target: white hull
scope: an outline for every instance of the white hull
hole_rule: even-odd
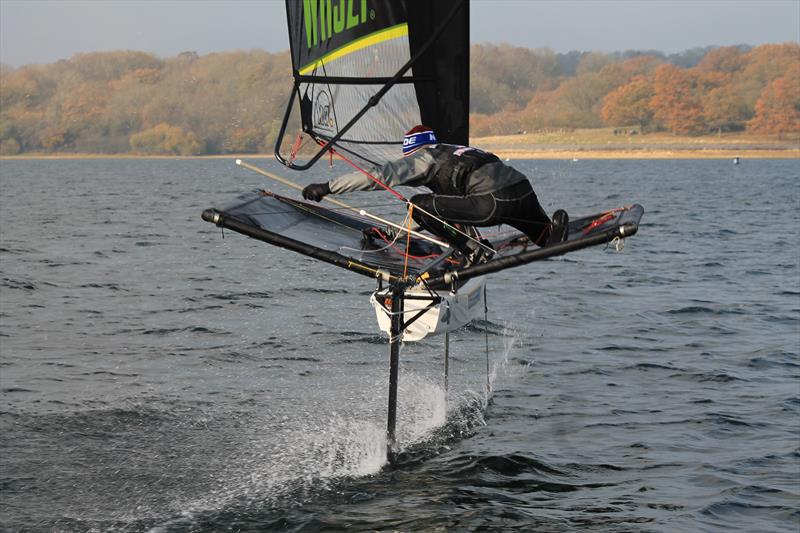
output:
[[[430,335],[448,332],[459,328],[484,315],[485,303],[484,299],[485,277],[478,277],[468,281],[458,289],[458,293],[448,292],[440,292],[441,302],[430,309],[408,326],[403,334],[402,341],[416,341]],[[369,300],[375,310],[380,331],[389,334],[391,325],[390,305],[390,289],[373,292]],[[412,299],[408,298],[404,300],[404,321],[409,321],[421,310],[431,304],[430,294],[424,287],[418,286],[407,290],[405,295],[426,299]]]

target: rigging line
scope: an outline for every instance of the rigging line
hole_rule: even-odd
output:
[[[484,329],[485,337],[486,359],[486,387],[487,401],[491,394],[490,361],[489,350],[488,327],[488,310],[487,291],[487,287],[484,283],[483,289],[484,309]]]
[[[295,160],[297,155],[302,147],[306,143],[301,132],[297,136],[295,141],[291,149],[290,154],[290,162],[293,162]]]
[[[272,210],[268,211],[255,211],[250,214],[257,215],[282,214],[291,214],[294,210],[279,210],[277,211]],[[397,204],[369,204],[362,206],[358,206],[357,209],[360,209],[376,207],[385,207]],[[336,213],[347,210],[345,208],[333,207],[323,208],[327,211],[336,212]],[[280,197],[281,200],[286,197]],[[274,195],[277,197],[280,195]]]
[[[385,224],[401,231],[407,231],[405,228],[390,221],[374,215],[362,209],[358,209],[338,200],[326,196],[322,199],[341,207],[353,211],[365,218]],[[248,169],[279,182],[294,189],[303,191],[303,187],[291,181],[243,161],[237,158],[236,164],[244,168]],[[412,230],[412,234],[416,237],[434,243],[446,249],[449,244]]]
[[[406,278],[408,273],[408,261],[410,249],[410,239],[411,235],[410,233],[411,227],[411,223],[413,211],[413,204],[410,204],[408,211],[407,218],[409,225],[409,231],[407,234],[407,238],[405,255],[404,266],[403,277]]]
[[[371,250],[358,249],[347,247],[339,247],[342,249],[357,251],[364,254],[375,253],[380,253],[390,249],[394,251],[399,255],[404,256],[404,255],[411,259],[419,261],[438,257],[442,254],[431,254],[423,256],[412,255],[396,247],[396,242],[400,236],[400,233],[396,234],[392,240],[390,241],[388,237],[382,232],[378,228],[374,228],[383,241],[388,244],[382,248]]]
[[[403,202],[408,203],[408,199],[406,198],[400,193],[385,183],[375,177],[370,173],[356,164],[352,161],[341,154],[331,146],[329,149],[331,153],[333,153],[346,162],[351,166],[363,174],[375,183],[395,196]],[[321,144],[319,140],[317,142]]]
[[[263,215],[284,214],[291,214],[295,212],[297,208],[294,208],[285,210],[253,211],[248,213],[257,216]],[[343,208],[324,208],[325,211],[329,211],[337,214],[346,210]],[[372,205],[359,206],[359,209],[373,207],[384,207],[388,204],[376,204]],[[354,219],[362,223],[369,223],[365,216],[363,219],[354,217]],[[297,202],[297,204],[307,205],[301,202]],[[308,209],[304,207],[303,210]],[[282,200],[284,197],[280,197]],[[311,206],[312,209],[315,206]]]
[[[323,220],[325,220],[343,228],[354,231],[360,234],[361,230],[348,225],[327,216],[321,212],[305,206],[301,202],[297,202],[295,206],[296,210],[301,210],[313,216],[315,216]]]
[[[330,146],[329,150],[377,184],[397,197],[408,205],[412,205],[410,201],[401,194],[391,187],[379,180],[370,173],[357,165]],[[494,251],[491,247],[486,245],[474,237],[454,226],[442,218],[427,211],[419,206],[414,206],[418,210],[441,223],[447,227],[460,234],[490,253]],[[316,141],[321,144],[319,140]]]
[[[434,258],[439,256],[442,254],[432,254],[421,256],[415,255],[405,252],[401,250],[395,246],[396,241],[399,234],[390,242],[389,241],[388,236],[384,235],[378,228],[376,230],[383,240],[388,243],[390,247],[400,255],[407,255],[407,257],[416,260],[421,260]]]
[[[268,177],[293,189],[302,191],[303,187],[291,181],[252,165],[238,158],[235,162],[239,166],[255,172],[263,176]],[[360,210],[347,204],[334,199],[325,197],[324,199],[342,208],[357,212]]]
[[[378,233],[387,245],[381,248],[373,250],[369,250],[357,249],[343,246],[339,248],[341,249],[355,251],[363,253],[378,253],[391,249],[398,251],[394,246],[401,234],[399,233],[395,234],[394,238],[390,242],[388,239],[381,231],[375,228]]]
[[[390,248],[395,251],[398,255],[405,256],[406,261],[410,258],[416,260],[421,260],[439,256],[436,254],[421,256],[416,256],[411,254],[396,247],[395,244],[401,235],[400,231],[395,235],[394,239],[390,242],[386,235],[377,228],[373,227],[384,241],[388,243],[385,247],[374,250],[368,250],[360,249],[344,246],[339,247],[340,250],[347,250],[354,251],[366,254],[373,253],[380,253]],[[301,210],[309,214],[330,222],[334,224],[357,233],[363,236],[363,230],[358,229],[326,216],[312,206],[308,206],[302,202],[296,201],[289,199],[283,200],[295,206],[296,210]],[[410,242],[410,233],[408,236]]]

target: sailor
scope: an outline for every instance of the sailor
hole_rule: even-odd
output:
[[[505,164],[495,155],[476,148],[438,143],[434,132],[427,126],[417,125],[406,134],[403,141],[403,157],[372,170],[371,174],[392,189],[397,186],[428,187],[433,193],[413,195],[410,199],[413,220],[423,228],[445,240],[473,263],[482,260],[492,252],[485,245],[450,225],[483,227],[507,224],[523,232],[531,241],[542,247],[565,241],[568,231],[568,214],[562,210],[556,210],[551,221],[540,205],[529,181],[525,175]],[[326,183],[309,184],[301,192],[305,199],[319,202],[325,195],[380,189],[379,185],[361,172],[357,172],[335,178]]]

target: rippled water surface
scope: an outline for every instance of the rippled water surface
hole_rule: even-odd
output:
[[[393,531],[798,531],[800,518],[800,165],[797,161],[636,161],[520,162],[549,212],[563,206],[576,216],[636,201],[646,207],[642,227],[622,253],[595,248],[493,276],[489,282],[489,318],[452,335],[449,398],[442,387],[442,338],[404,345],[401,360],[399,431],[403,452],[398,468],[384,468],[388,351],[367,302],[371,281],[214,227],[199,218],[203,208],[226,205],[237,193],[266,184],[227,160],[0,161],[0,529],[14,531],[388,530]],[[392,198],[376,193],[349,196],[350,202],[384,212]],[[304,183],[346,171],[319,166],[315,176],[291,175]],[[487,337],[493,394],[485,396]],[[258,163],[279,171],[272,161]]]

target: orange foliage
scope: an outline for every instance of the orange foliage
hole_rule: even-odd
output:
[[[754,80],[764,85],[784,75],[792,69],[796,69],[800,63],[800,43],[786,43],[778,45],[763,45],[753,49],[745,57],[747,64],[742,73],[744,78]]]
[[[656,118],[668,129],[676,134],[698,134],[705,131],[706,127],[703,121],[703,109],[700,101],[699,80],[696,73],[670,65],[660,65],[654,73],[653,94],[650,104]]]
[[[131,136],[130,141],[131,146],[135,152],[151,154],[195,155],[203,152],[202,146],[194,134],[190,132],[186,132],[179,127],[163,123],[150,129]]]
[[[696,68],[703,71],[733,73],[738,71],[746,65],[745,55],[736,47],[730,46],[728,47],[722,47],[714,49],[709,52],[701,59]]]
[[[762,92],[755,106],[755,117],[747,123],[748,130],[760,133],[773,133],[781,135],[787,133],[800,133],[800,64],[788,74],[771,82]]]
[[[620,63],[616,63],[606,66],[601,70],[601,74],[610,79],[619,85],[625,84],[637,77],[650,75],[664,61],[654,56],[644,55],[632,58]]]
[[[105,109],[109,94],[104,87],[87,83],[83,83],[73,92],[68,95],[61,107],[63,121],[67,124],[86,124],[98,120],[102,115]]]
[[[12,105],[19,104],[30,107],[39,91],[39,83],[33,73],[30,69],[22,69],[3,76],[0,80],[0,108],[6,109]]]
[[[66,129],[54,127],[48,127],[42,134],[40,138],[40,144],[43,149],[47,151],[54,151],[62,147],[66,144],[69,135]]]
[[[165,61],[147,53],[123,51],[80,55],[51,64],[0,70],[0,149],[4,154],[48,149],[118,153],[133,150],[149,153],[220,153],[271,150],[292,82],[289,54],[257,51],[200,55],[188,52]],[[616,54],[574,53],[559,55],[547,50],[532,50],[504,45],[473,45],[471,51],[470,123],[473,136],[558,128],[562,129],[637,125],[646,129],[665,128],[680,134],[747,129],[754,132],[790,133],[797,130],[800,45],[795,43],[760,46],[745,52],[736,47],[713,48],[690,70],[667,64],[663,57],[639,56],[622,61]]]
[[[607,95],[604,99],[601,111],[604,122],[608,125],[615,126],[625,126],[638,125],[643,132],[653,119],[653,111],[650,106],[650,102],[654,95],[653,84],[644,76],[639,76],[626,85],[619,87]]]

